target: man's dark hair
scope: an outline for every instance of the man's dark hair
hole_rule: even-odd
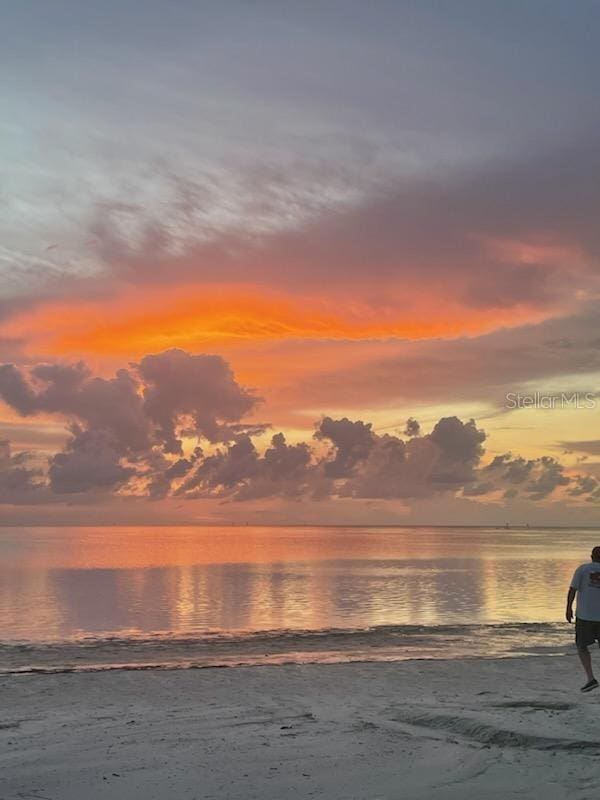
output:
[[[593,561],[600,561],[600,546],[595,546],[592,550],[591,557]]]

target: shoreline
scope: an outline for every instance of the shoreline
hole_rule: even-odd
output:
[[[402,658],[395,657],[374,659],[360,658],[341,660],[280,660],[265,661],[206,664],[195,664],[185,665],[180,663],[168,664],[131,664],[87,665],[83,667],[29,668],[0,671],[0,677],[14,677],[32,675],[61,675],[124,672],[141,672],[145,671],[168,672],[204,670],[277,668],[295,666],[337,666],[358,664],[362,665],[379,664],[400,664],[416,662],[468,662],[497,661],[528,658],[561,658],[571,654],[564,651],[553,654],[518,654],[490,657],[485,655],[456,657],[437,657],[417,656]]]
[[[600,693],[581,694],[578,687],[585,681],[576,657],[572,655],[470,660],[433,660],[291,665],[190,670],[145,670],[9,676],[0,677],[0,700],[3,710],[0,728],[0,765],[3,800],[42,796],[51,800],[75,800],[114,797],[123,800],[201,800],[273,800],[320,797],[330,800],[422,800],[433,797],[452,800],[469,796],[489,800],[514,796],[537,798],[543,785],[545,800],[594,798],[600,789],[595,756],[600,754],[600,734],[597,729]]]
[[[195,636],[170,634],[86,636],[70,640],[41,642],[23,641],[0,641],[0,675],[35,673],[86,672],[120,669],[182,669],[263,665],[401,662],[415,660],[449,660],[558,655],[573,652],[573,632],[564,622],[490,623],[423,625],[383,625],[366,628],[290,629],[238,632],[206,632]]]

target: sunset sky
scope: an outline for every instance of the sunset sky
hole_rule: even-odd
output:
[[[202,2],[153,0],[94,3],[2,1],[0,159],[0,518],[9,523],[211,522],[296,523],[596,524],[600,518],[600,107],[598,99],[600,4],[591,0],[459,0]],[[536,400],[533,408],[510,407],[516,393]]]

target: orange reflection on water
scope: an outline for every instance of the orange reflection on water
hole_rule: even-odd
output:
[[[264,527],[259,526],[159,527],[51,527],[3,529],[19,539],[19,546],[3,553],[5,566],[31,568],[107,568],[120,569],[209,564],[262,563],[335,559],[403,558],[408,559],[447,558],[452,552],[464,549],[464,541],[457,536],[453,542],[450,534],[446,544],[430,532],[439,530],[444,537],[444,529],[421,529],[345,527]],[[482,542],[469,544],[477,551],[488,545]]]
[[[269,527],[153,528],[114,527],[108,528],[0,528],[0,628],[6,638],[55,639],[83,635],[174,633],[192,634],[210,631],[346,628],[409,624],[422,625],[490,623],[518,621],[554,622],[563,619],[564,599],[573,568],[587,559],[596,535],[590,532],[516,531],[446,528],[273,528]]]

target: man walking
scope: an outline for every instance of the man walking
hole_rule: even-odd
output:
[[[593,675],[591,656],[588,647],[596,641],[600,644],[600,546],[595,546],[591,554],[591,562],[582,564],[575,570],[567,596],[566,613],[566,620],[571,624],[573,617],[572,603],[577,594],[576,627],[575,632],[576,644],[579,657],[588,679],[587,683],[581,688],[581,692],[588,692],[598,687],[598,682]]]

